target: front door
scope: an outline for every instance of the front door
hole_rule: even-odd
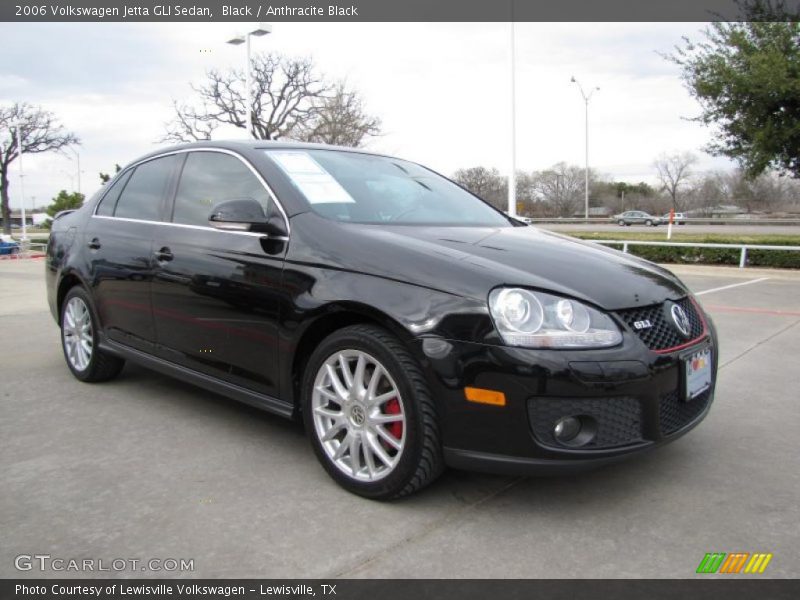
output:
[[[209,226],[208,219],[215,204],[248,197],[257,200],[269,215],[274,199],[249,164],[237,155],[216,150],[200,150],[187,153],[178,183],[169,222],[157,227],[153,247],[157,259],[152,288],[153,312],[160,355],[167,360],[274,397],[279,397],[278,343],[277,339],[279,292],[286,243],[266,243],[265,235],[248,232],[221,231]]]

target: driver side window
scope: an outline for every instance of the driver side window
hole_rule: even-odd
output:
[[[224,153],[209,151],[197,151],[189,153],[183,168],[175,200],[172,221],[176,223],[191,225],[208,226],[208,219],[215,205],[223,202],[248,198],[259,202],[267,215],[270,201],[269,193],[248,167],[238,158]]]

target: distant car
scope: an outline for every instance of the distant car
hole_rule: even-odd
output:
[[[10,255],[19,253],[20,249],[20,245],[9,235],[0,235],[0,255]]]
[[[613,216],[612,219],[616,221],[621,226],[629,226],[633,224],[642,224],[648,226],[656,226],[662,223],[662,219],[660,217],[651,215],[643,211],[626,211],[626,212]]]
[[[686,224],[686,217],[685,213],[679,212],[674,213],[673,222],[675,224]],[[669,223],[670,213],[667,213],[663,215],[662,219],[664,223]]]

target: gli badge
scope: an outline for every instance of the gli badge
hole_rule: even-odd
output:
[[[684,338],[689,338],[691,334],[691,324],[688,316],[685,310],[679,304],[672,304],[670,311],[670,316],[672,321],[676,328]]]

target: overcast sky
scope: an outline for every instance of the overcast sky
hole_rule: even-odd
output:
[[[583,100],[569,77],[574,74],[586,87],[600,86],[590,105],[590,166],[604,174],[621,180],[653,182],[652,160],[662,151],[693,151],[701,155],[700,169],[730,168],[729,162],[701,153],[710,131],[689,120],[699,109],[680,83],[677,68],[657,54],[670,51],[683,35],[696,37],[702,25],[685,23],[573,24],[519,23],[517,27],[517,166],[524,170],[542,169],[561,161],[584,164]],[[271,36],[253,39],[253,51],[277,50],[290,55],[310,56],[330,78],[344,78],[362,92],[369,110],[383,120],[384,134],[367,147],[422,163],[448,175],[460,167],[487,165],[507,172],[510,161],[510,24],[481,24],[320,24],[278,23]],[[0,60],[0,104],[23,100],[55,112],[64,125],[81,137],[82,192],[92,194],[99,186],[98,171],[110,171],[155,148],[171,115],[171,99],[190,99],[189,82],[201,80],[207,69],[243,65],[245,48],[223,43],[244,26],[224,23],[206,24],[13,24],[0,24],[4,47]],[[75,163],[57,153],[25,157],[25,205],[47,205],[60,188],[76,189]],[[11,180],[12,206],[19,206],[17,162]],[[242,137],[237,129],[218,129],[219,139]]]

